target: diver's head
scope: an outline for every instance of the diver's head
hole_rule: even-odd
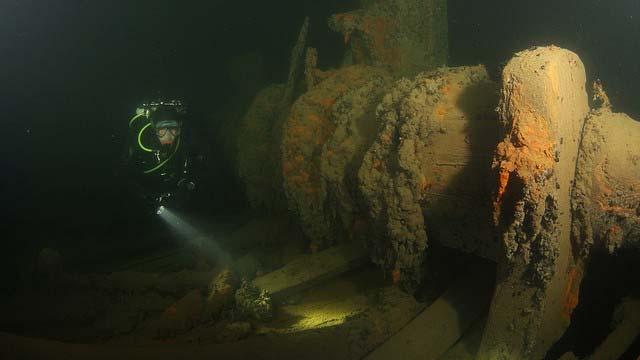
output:
[[[150,115],[150,119],[156,135],[161,145],[173,145],[177,140],[181,133],[183,120],[183,115],[175,106],[165,105],[159,105]]]

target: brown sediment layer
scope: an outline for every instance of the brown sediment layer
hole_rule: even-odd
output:
[[[575,173],[575,166],[584,120],[588,112],[584,67],[575,53],[555,47],[540,47],[518,53],[504,69],[502,97],[499,111],[505,134],[502,142],[498,145],[494,162],[496,185],[493,208],[494,220],[501,238],[502,252],[498,260],[500,272],[479,356],[483,359],[510,358],[541,358],[554,341],[560,337],[568,324],[567,314],[576,306],[577,293],[575,284],[579,282],[580,272],[571,256],[572,252],[570,237],[571,223],[570,199]]]
[[[374,106],[388,78],[383,70],[366,66],[354,66],[341,69],[300,97],[293,105],[285,122],[282,143],[282,173],[284,181],[284,189],[288,200],[289,208],[298,214],[305,233],[312,241],[311,245],[313,252],[336,240],[336,227],[334,223],[340,220],[334,205],[336,196],[344,206],[349,207],[351,202],[342,198],[351,195],[342,183],[346,175],[344,167],[366,142],[364,138],[367,134],[357,132],[358,123],[372,121],[376,119],[366,117],[369,107]],[[351,225],[348,221],[345,226]]]
[[[496,142],[497,130],[492,110],[496,103],[496,87],[482,66],[444,69],[420,74],[413,80],[399,80],[385,97],[377,110],[380,126],[377,137],[365,156],[359,172],[359,185],[374,225],[368,237],[374,262],[382,265],[408,289],[420,283],[428,231],[440,242],[448,246],[492,257],[495,253],[490,243],[489,211],[485,205],[489,200],[484,196],[490,169],[490,154]]]

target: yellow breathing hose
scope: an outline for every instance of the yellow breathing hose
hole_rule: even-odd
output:
[[[178,138],[175,149],[169,157],[153,168],[148,170],[144,171],[144,174],[148,174],[153,172],[159,169],[165,165],[168,161],[170,161],[177,152],[180,146],[180,138]]]
[[[147,152],[152,152],[153,150],[143,145],[142,140],[142,136],[145,130],[150,126],[151,126],[151,123],[149,123],[146,125],[139,131],[138,136],[138,144],[142,150],[146,151]]]
[[[179,136],[174,150],[169,157],[156,166],[150,169],[144,171],[144,174],[148,174],[158,170],[164,166],[168,162],[172,159],[177,152],[180,146],[180,138]],[[153,150],[145,146],[142,142],[142,136],[145,130],[152,125],[150,121],[149,123],[144,126],[139,132],[137,138],[139,147],[143,150],[147,152],[152,152]],[[132,118],[129,123],[129,127],[133,126],[134,121],[141,117],[146,116],[143,114],[138,114]]]

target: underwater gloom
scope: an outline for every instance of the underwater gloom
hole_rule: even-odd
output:
[[[79,2],[0,1],[0,91],[2,102],[2,233],[0,311],[0,359],[330,359],[334,360],[455,359],[509,360],[640,359],[640,2],[636,0],[485,0],[375,0],[191,1]]]

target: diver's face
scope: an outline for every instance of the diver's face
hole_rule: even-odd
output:
[[[172,145],[180,134],[180,127],[160,127],[156,129],[156,134],[159,140],[162,145]]]

